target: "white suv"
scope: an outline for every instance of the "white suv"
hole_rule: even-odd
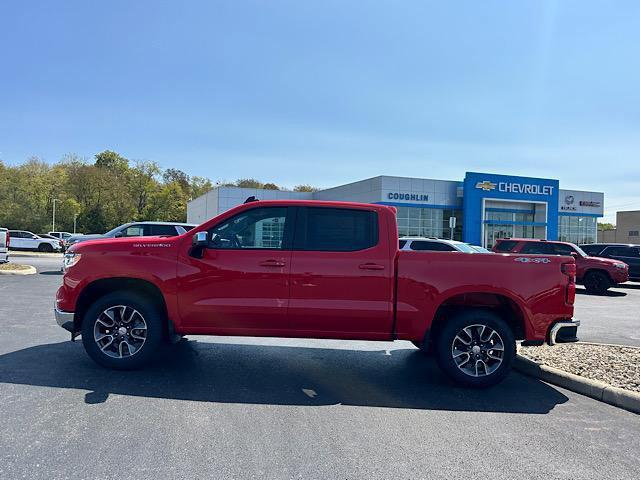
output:
[[[52,252],[56,251],[58,252],[62,250],[62,244],[60,240],[43,238],[29,231],[9,230],[10,242],[10,248],[12,249],[31,250],[43,252]]]
[[[463,242],[443,239],[418,237],[403,237],[399,239],[399,250],[422,251],[432,251],[451,252],[456,251],[466,253],[480,253],[468,244]]]

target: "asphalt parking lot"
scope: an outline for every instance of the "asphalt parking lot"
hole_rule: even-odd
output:
[[[399,478],[520,478],[623,479],[640,478],[640,417],[513,372],[500,386],[480,392],[453,387],[432,363],[407,342],[347,342],[219,337],[194,337],[170,349],[145,371],[117,372],[102,369],[87,359],[80,342],[70,343],[68,334],[55,325],[51,312],[54,292],[60,281],[60,259],[41,256],[20,259],[39,268],[37,275],[0,277],[0,478]],[[587,340],[640,345],[637,327],[640,287],[631,284],[607,297],[578,296],[576,314],[583,322],[581,337]]]

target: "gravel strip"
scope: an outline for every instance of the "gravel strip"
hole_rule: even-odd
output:
[[[640,392],[640,348],[609,345],[591,345],[575,343],[550,346],[545,345],[537,347],[520,347],[518,353],[536,362],[587,378],[604,382],[614,386],[633,391]]]
[[[5,264],[0,264],[0,270],[28,270],[32,268],[28,265],[19,264],[11,263],[3,263]]]

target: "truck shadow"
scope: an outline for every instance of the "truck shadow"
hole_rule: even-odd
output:
[[[5,383],[62,388],[89,391],[84,396],[85,403],[101,403],[107,401],[110,394],[218,403],[272,404],[310,406],[345,405],[415,409],[542,414],[567,401],[567,397],[555,389],[535,379],[513,373],[501,384],[490,389],[479,390],[456,387],[441,374],[434,361],[413,349],[370,351],[200,342],[183,340],[180,344],[169,348],[152,364],[143,370],[124,372],[104,369],[94,364],[86,355],[80,343],[65,342],[36,346],[0,355],[0,382]]]

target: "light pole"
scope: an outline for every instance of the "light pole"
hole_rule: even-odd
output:
[[[54,198],[53,200],[53,204],[52,221],[52,231],[56,232],[55,231],[55,220],[56,206],[56,202],[60,200]]]
[[[76,222],[78,215],[77,213],[74,214],[73,227],[73,233],[76,234]]]

